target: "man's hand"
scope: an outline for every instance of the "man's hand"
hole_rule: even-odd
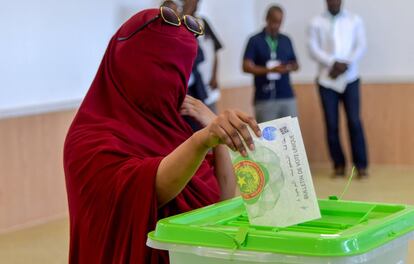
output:
[[[335,62],[330,71],[329,76],[333,79],[335,79],[339,76],[346,72],[348,68],[348,64],[339,62]]]
[[[270,72],[275,73],[284,74],[289,72],[288,66],[284,64],[281,64],[275,67],[270,69]]]
[[[211,79],[209,84],[211,88],[212,89],[214,90],[218,88],[218,84],[217,79],[214,75]]]

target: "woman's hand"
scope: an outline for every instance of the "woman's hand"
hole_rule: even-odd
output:
[[[252,129],[256,136],[261,137],[261,132],[259,126],[254,118],[238,110],[227,110],[218,116],[203,129],[198,132],[203,144],[207,147],[210,148],[214,147],[220,144],[224,144],[231,148],[234,151],[239,151],[243,156],[247,156],[247,152],[243,143],[243,140],[248,148],[253,151],[255,147],[254,146],[253,140],[248,129],[248,125]]]
[[[193,176],[203,161],[210,148],[216,147],[220,144],[225,144],[234,150],[238,150],[243,156],[247,155],[243,140],[251,150],[255,150],[252,138],[248,130],[249,125],[257,136],[261,136],[260,130],[255,120],[246,114],[236,110],[228,110],[216,117],[207,107],[201,107],[195,98],[187,97],[185,108],[194,118],[208,110],[207,117],[203,122],[208,125],[202,129],[198,131],[169,154],[163,158],[158,167],[156,178],[156,189],[158,202],[160,207],[169,202],[180,193]],[[235,177],[231,177],[233,172],[228,152],[223,150],[224,145],[214,149],[218,159],[222,164],[216,164],[217,171],[216,171],[220,186],[222,189],[222,199],[233,197],[235,186]],[[221,155],[217,152],[223,153],[227,155]],[[174,171],[173,175],[170,171]]]
[[[188,95],[187,94],[181,107],[180,112],[182,115],[189,116],[193,118],[198,122],[200,123],[202,127],[206,127],[207,126],[213,121],[216,116],[203,102]]]

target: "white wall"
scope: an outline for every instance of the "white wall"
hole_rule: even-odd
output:
[[[84,1],[80,0],[64,1],[41,0],[37,1],[23,0],[15,0],[11,1],[2,1],[0,9],[0,59],[0,114],[7,114],[10,109],[22,109],[26,107],[37,106],[41,108],[42,104],[54,104],[57,108],[59,103],[82,98],[94,75],[110,37],[114,29],[114,2],[110,0],[92,0]]]
[[[27,0],[1,0],[0,15],[0,118],[39,113],[77,107],[84,96],[93,79],[109,40],[112,35],[123,21],[137,11],[159,5],[159,0],[89,0],[85,1],[79,0],[62,1],[42,0],[35,1]]]
[[[120,24],[140,9],[159,5],[160,0],[64,0],[60,1],[44,0],[33,1],[25,0],[1,0],[0,17],[0,118],[9,116],[53,110],[77,105],[89,87],[99,64],[109,39]],[[301,71],[293,75],[294,81],[313,81],[316,66],[309,58],[306,47],[306,27],[311,18],[325,9],[325,0],[304,1],[300,0],[280,0],[276,1],[264,0],[202,0],[199,13],[208,17],[223,43],[225,48],[220,55],[220,84],[224,87],[252,84],[252,77],[241,72],[241,59],[248,37],[263,28],[265,11],[271,3],[279,3],[285,8],[286,18],[282,29],[292,38],[301,66]],[[411,13],[414,8],[414,0],[390,0],[344,0],[346,8],[358,13],[365,19],[368,36],[369,49],[361,65],[361,72],[364,79],[371,82],[414,82],[414,36],[411,32],[412,22]]]
[[[159,6],[162,1],[163,0],[113,0],[113,2],[116,2],[116,18],[114,22],[116,28],[117,28],[133,15],[139,11],[144,9],[151,8]]]

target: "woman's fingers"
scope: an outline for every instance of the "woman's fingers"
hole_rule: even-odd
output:
[[[254,144],[253,139],[248,129],[248,125],[244,122],[233,112],[229,112],[228,115],[228,119],[230,124],[235,132],[241,136],[246,144],[250,150],[254,151]]]
[[[257,121],[253,117],[242,112],[236,110],[235,113],[243,122],[248,124],[252,129],[256,135],[256,136],[261,137],[262,135],[260,128],[257,123]]]
[[[227,115],[228,119],[231,124],[237,131],[242,137],[249,149],[253,151],[255,148],[253,139],[251,135],[251,133],[248,128],[248,126],[250,126],[253,132],[259,137],[261,136],[261,132],[259,127],[256,122],[255,119],[244,113],[239,111],[227,111],[226,110],[225,115]]]
[[[196,104],[195,100],[197,99],[191,98],[193,97],[187,95],[184,100],[181,106],[180,111],[183,109],[187,109],[188,110],[192,109],[193,111],[195,108],[195,104]]]
[[[190,115],[190,111],[187,109],[183,108],[180,110],[180,114],[184,116],[189,116]]]
[[[246,145],[253,152],[255,148],[253,139],[249,126],[259,138],[261,135],[261,131],[254,118],[250,117],[250,116],[239,111],[227,110],[219,116],[214,116],[215,120],[209,123],[208,127],[209,135],[209,146],[212,147],[216,146],[218,144],[225,144],[229,147],[234,151],[240,152],[242,156],[247,156],[247,152]],[[192,100],[190,97],[188,100]]]
[[[197,114],[197,109],[192,101],[186,97],[186,98],[182,104],[180,109],[180,113],[183,115],[187,115],[194,116]]]
[[[250,130],[247,128],[250,126],[255,135],[259,137],[261,136],[261,131],[259,126],[254,118],[242,112],[235,110],[229,110],[224,112],[221,124],[222,127],[230,137],[239,152],[244,156],[248,155],[247,154],[243,141],[245,142],[248,148],[253,152],[255,148],[254,143]]]
[[[194,98],[195,97],[189,96],[191,95],[186,95],[185,100],[184,98],[184,102],[185,102],[192,105],[196,104],[199,100]]]
[[[240,152],[242,155],[243,156],[247,156],[247,152],[244,145],[242,140],[237,129],[227,120],[224,121],[226,122],[221,122],[220,124],[221,128],[225,131],[227,135],[231,140],[236,150]]]
[[[220,126],[218,122],[217,121],[214,125],[213,123],[211,130],[219,140],[219,143],[224,144],[225,144],[229,147],[234,151],[237,151],[237,149],[231,138],[225,130]]]
[[[199,122],[202,127],[206,126],[212,122],[216,116],[203,102],[188,95],[187,95],[184,100],[180,109],[180,113],[184,115],[188,115],[195,119],[198,123]],[[188,111],[186,111],[182,109],[186,109]]]
[[[185,115],[190,115],[190,116],[194,115],[194,109],[188,102],[184,102],[181,107],[180,110],[180,114]]]

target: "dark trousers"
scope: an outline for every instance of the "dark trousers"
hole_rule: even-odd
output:
[[[346,162],[339,138],[339,103],[341,100],[344,106],[347,119],[352,151],[353,162],[357,169],[365,169],[368,165],[366,149],[366,146],[363,129],[360,118],[360,95],[359,91],[360,83],[360,79],[348,84],[343,94],[337,92],[319,85],[319,90],[325,117],[326,131],[330,155],[335,167],[345,166]]]

